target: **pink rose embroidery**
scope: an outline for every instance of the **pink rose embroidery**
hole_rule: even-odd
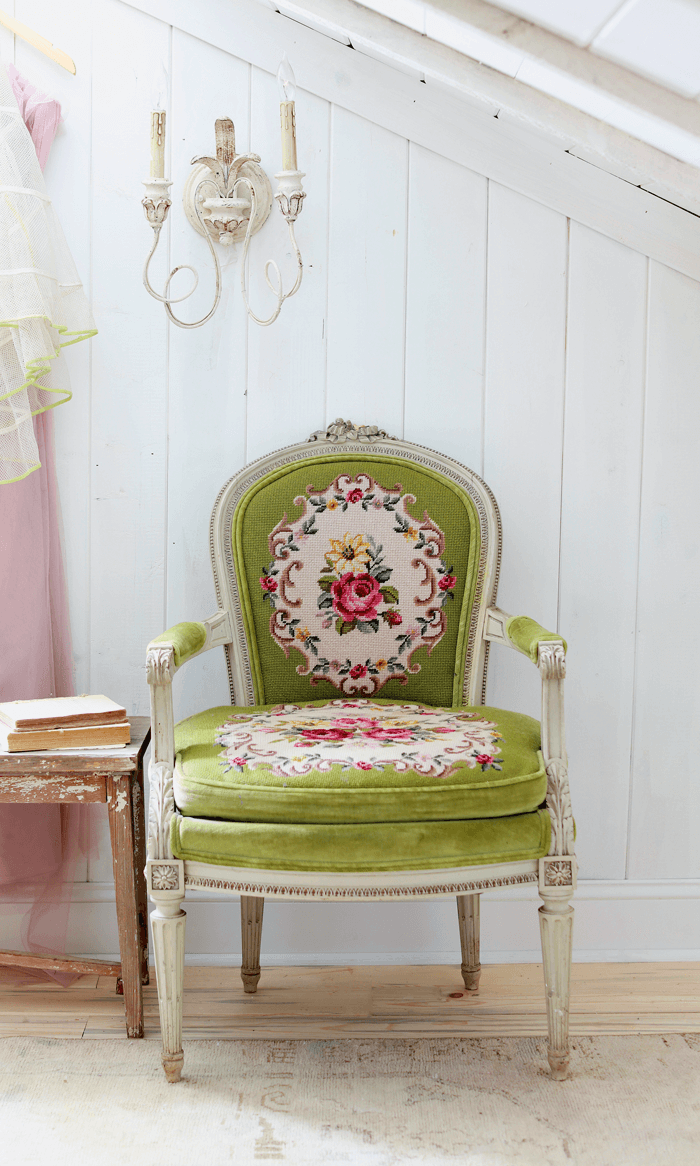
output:
[[[360,761],[356,762],[356,768],[367,771],[371,770],[373,767],[371,763]]]
[[[349,674],[352,679],[358,679],[362,678],[367,674],[367,670],[366,666],[358,664],[351,668]]]
[[[377,616],[377,608],[382,599],[379,581],[367,573],[358,575],[348,572],[332,583],[331,590],[334,611],[346,622],[350,623],[359,618],[365,621],[374,620]]]
[[[300,736],[305,741],[342,741],[353,735],[352,729],[335,728],[319,729],[309,729],[301,730]]]
[[[478,764],[483,765],[487,765],[493,762],[493,756],[488,754],[477,754],[475,759]]]
[[[246,762],[245,758],[239,757],[234,757],[231,762],[232,765],[241,766],[245,766]]]
[[[264,575],[260,577],[260,584],[263,591],[270,592],[276,591],[278,587],[278,582],[269,576]]]
[[[361,500],[363,496],[363,491],[358,488],[354,488],[349,491],[346,497],[346,501],[349,503],[355,503]]]
[[[412,730],[387,727],[383,728],[378,726],[377,727],[365,732],[364,736],[370,739],[378,741],[409,742],[413,740]]]
[[[398,611],[392,610],[388,610],[383,613],[383,617],[390,626],[396,626],[402,623],[402,617]]]
[[[438,586],[441,591],[448,591],[454,589],[456,582],[456,576],[451,574],[445,574],[440,578]]]

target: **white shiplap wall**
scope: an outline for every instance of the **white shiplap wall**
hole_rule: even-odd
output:
[[[220,485],[246,461],[303,436],[339,415],[369,422],[457,457],[485,475],[502,508],[505,538],[500,604],[560,628],[569,640],[568,723],[582,878],[577,946],[581,959],[697,955],[698,939],[688,931],[689,905],[700,914],[700,790],[696,781],[699,634],[694,616],[698,563],[697,367],[700,361],[700,285],[693,280],[700,232],[693,218],[511,127],[498,127],[482,113],[246,0],[201,0],[195,17],[183,0],[65,0],[15,0],[14,14],[73,55],[79,72],[71,78],[18,41],[2,36],[3,55],[62,101],[65,118],[45,175],[92,302],[100,334],[91,345],[68,349],[75,399],[55,412],[78,691],[106,691],[138,713],[148,711],[142,659],[149,638],[181,619],[203,617],[215,608],[206,544],[209,511]],[[275,65],[287,47],[302,86],[297,105],[300,156],[308,197],[297,230],[305,261],[303,289],[268,330],[247,322],[239,295],[237,256],[227,256],[223,302],[213,322],[193,334],[167,327],[163,311],[141,288],[141,268],[151,237],[139,203],[148,162],[148,112],[159,101],[168,108],[168,167],[175,180],[175,202],[162,243],[171,263],[195,263],[203,277],[188,318],[204,308],[212,282],[204,243],[187,225],[177,200],[192,156],[211,149],[216,116],[234,117],[239,151],[256,150],[271,175],[280,165]],[[452,905],[269,905],[263,942],[269,958],[348,959],[453,958],[458,944]],[[99,855],[80,873],[70,941],[75,951],[114,951],[108,836],[96,814]],[[493,958],[531,958],[538,945],[535,908],[497,895],[484,910],[484,946]],[[200,898],[189,906],[188,950],[220,957],[239,950],[235,903]],[[538,714],[538,674],[524,657],[493,650],[489,701]],[[222,653],[194,660],[175,682],[180,715],[227,699]],[[284,223],[275,210],[253,246],[252,301],[264,310],[263,258],[287,253]],[[242,57],[232,52],[238,19]]]

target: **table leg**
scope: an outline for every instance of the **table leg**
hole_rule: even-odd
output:
[[[116,902],[127,1032],[127,1037],[143,1037],[142,971],[140,933],[138,915],[139,909],[135,863],[135,850],[132,781],[131,774],[111,775],[107,778],[107,799],[116,894]]]
[[[148,899],[145,873],[146,857],[146,840],[145,801],[143,771],[143,762],[139,759],[137,769],[132,780],[132,797],[134,844],[134,868],[138,914],[139,936],[141,959],[141,982],[146,986],[149,982],[149,974]]]

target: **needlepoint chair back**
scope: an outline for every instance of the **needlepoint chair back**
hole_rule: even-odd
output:
[[[219,605],[231,612],[234,642],[226,647],[232,704],[263,705],[343,696],[400,699],[445,707],[484,703],[488,643],[483,639],[484,610],[495,601],[502,532],[495,499],[479,476],[443,455],[406,442],[376,439],[361,446],[302,444],[275,453],[245,468],[222,489],[214,508],[211,527],[212,561]]]

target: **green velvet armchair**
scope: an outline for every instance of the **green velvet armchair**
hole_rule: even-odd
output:
[[[155,907],[152,917],[165,1073],[170,1082],[181,1078],[185,912],[181,909],[187,886],[240,894],[243,945],[242,976],[246,992],[257,991],[264,898],[346,901],[456,896],[465,988],[475,993],[479,982],[479,893],[488,888],[537,883],[543,901],[540,912],[551,1073],[560,1080],[568,1068],[568,1014],[575,864],[563,721],[564,640],[525,616],[510,617],[495,607],[502,529],[496,502],[480,477],[444,455],[339,420],[327,430],[249,465],[224,486],[214,506],[209,537],[219,610],[205,621],[180,624],[151,641],[147,653],[153,740],[150,782],[148,888]],[[542,676],[542,720],[484,705],[489,647],[493,641],[528,655]],[[219,645],[225,649],[232,702],[174,723],[171,678],[189,659]]]

